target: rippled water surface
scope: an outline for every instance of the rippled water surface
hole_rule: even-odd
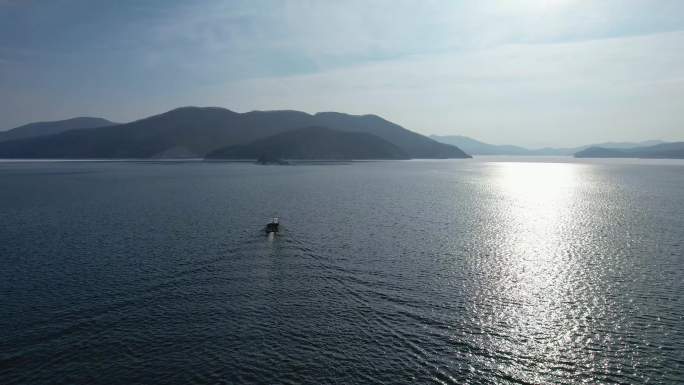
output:
[[[675,384],[684,382],[684,163],[635,161],[559,162],[523,162],[477,159],[453,161],[370,162],[336,165],[259,166],[248,164],[185,162],[48,162],[0,163],[0,384],[67,384],[364,383],[642,383]],[[281,215],[283,230],[277,237],[265,237],[261,228],[273,214]]]

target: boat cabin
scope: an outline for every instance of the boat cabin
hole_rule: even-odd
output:
[[[273,217],[275,218],[272,218],[271,222],[267,224],[265,229],[266,233],[271,233],[271,232],[275,233],[278,232],[279,222],[279,218],[277,217]]]

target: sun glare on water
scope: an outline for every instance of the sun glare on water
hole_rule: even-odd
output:
[[[502,243],[506,249],[505,255],[509,260],[507,265],[519,296],[549,295],[551,285],[555,285],[567,276],[564,264],[566,254],[572,247],[571,243],[575,240],[572,230],[574,218],[573,208],[575,192],[577,185],[577,166],[571,164],[555,163],[503,163],[498,165],[499,181],[500,209],[505,215],[507,226]]]
[[[498,350],[508,350],[534,357],[559,357],[579,341],[583,341],[584,332],[587,328],[586,320],[594,310],[589,304],[593,303],[596,292],[579,284],[587,279],[578,279],[578,263],[582,262],[578,254],[585,240],[585,227],[581,215],[583,166],[569,163],[496,163],[492,165],[493,187],[497,201],[497,210],[503,223],[497,238],[498,249],[495,256],[492,278],[501,298],[500,322],[505,322],[511,335],[518,336],[519,340],[507,346],[500,346],[501,342],[496,342]]]

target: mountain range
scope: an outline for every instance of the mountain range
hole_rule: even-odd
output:
[[[590,147],[580,151],[573,155],[578,158],[658,158],[663,159],[667,158],[674,159],[684,159],[684,142],[673,142],[671,143],[664,143],[651,146],[642,146],[631,148],[609,148],[597,146]]]
[[[282,159],[360,159],[409,159],[408,153],[398,147],[374,135],[362,132],[345,132],[316,126],[296,129],[277,134],[243,145],[229,146],[207,154],[208,159],[253,159],[267,156]]]
[[[523,147],[512,145],[495,145],[476,140],[465,136],[440,136],[432,135],[431,138],[440,142],[457,146],[467,153],[474,155],[512,155],[535,156],[568,156],[584,150],[591,147],[598,147],[614,149],[624,149],[638,147],[643,147],[662,144],[665,142],[658,140],[652,140],[640,142],[609,142],[576,147],[558,148],[547,147],[536,149],[530,149]]]
[[[668,143],[657,140],[638,142],[609,142],[576,147],[531,149],[512,145],[494,145],[464,136],[437,136],[425,137],[375,115],[353,115],[335,112],[307,113],[293,110],[237,112],[217,107],[182,107],[164,113],[128,123],[121,124],[94,117],[80,117],[59,121],[31,123],[5,131],[0,131],[0,158],[71,158],[75,159],[168,158],[255,159],[264,156],[293,159],[356,159],[467,158],[472,155],[513,155],[534,156],[538,155],[595,157],[684,158],[684,142]]]
[[[68,130],[86,128],[93,128],[109,126],[118,124],[105,119],[93,117],[77,117],[71,119],[56,121],[31,123],[5,131],[0,131],[0,142],[12,140],[26,139],[40,136],[57,134]]]
[[[387,156],[391,159],[402,158],[466,158],[470,156],[455,146],[438,142],[374,115],[352,115],[334,112],[325,112],[313,114],[297,111],[256,111],[240,113],[217,107],[182,107],[164,113],[128,123],[83,128],[79,126],[57,132],[45,129],[45,134],[0,142],[0,158],[71,158],[75,159],[102,158],[108,159],[127,158],[151,158],[204,157],[219,150],[232,147],[231,151],[239,151],[234,147],[252,144],[251,150],[268,145],[278,147],[272,143],[277,140],[290,144],[294,137],[304,140],[302,135],[313,134],[312,128],[290,135],[277,136],[270,142],[256,142],[263,139],[297,129],[315,127],[348,133],[362,133],[366,136],[343,136],[328,132],[323,135],[327,140],[333,137],[346,140],[336,150],[346,149],[346,153],[338,153],[346,159],[353,158],[350,143],[354,141],[370,141],[377,153],[365,153],[365,157],[376,159]]]

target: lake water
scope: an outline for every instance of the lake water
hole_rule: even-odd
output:
[[[234,163],[170,162],[1,162],[0,171],[0,384],[29,384],[406,383],[532,383],[640,383],[676,384],[684,382],[684,161],[576,161],[569,159],[484,158],[471,160],[368,162],[333,165],[264,166]],[[277,237],[265,237],[262,228],[274,213],[280,216],[283,229]]]

